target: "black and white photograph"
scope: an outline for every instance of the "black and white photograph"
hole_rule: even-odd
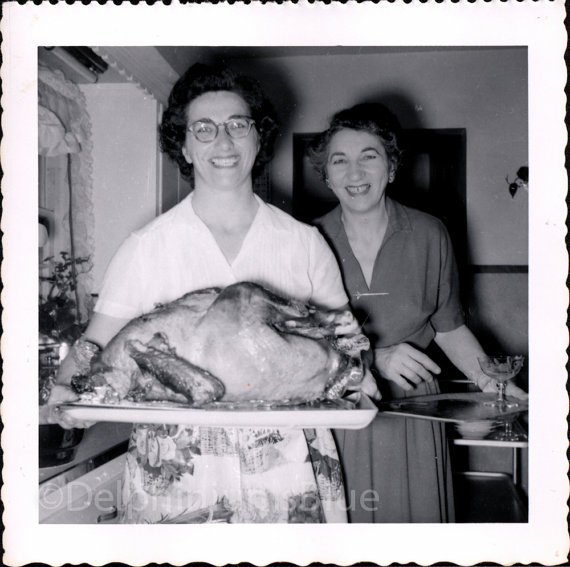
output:
[[[3,143],[3,415],[5,563],[190,563],[406,563],[564,563],[568,554],[567,506],[566,233],[564,3],[350,4],[111,6],[13,5],[3,19]]]

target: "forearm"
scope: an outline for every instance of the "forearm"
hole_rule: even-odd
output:
[[[91,360],[97,353],[100,349],[97,345],[82,338],[81,338],[71,347],[69,353],[61,363],[56,378],[56,383],[62,385],[70,385],[73,376],[80,374],[84,374],[89,371]]]
[[[436,333],[435,340],[436,344],[441,348],[447,357],[468,379],[476,384],[482,390],[486,386],[490,379],[482,371],[477,360],[479,356],[484,356],[485,352],[476,338],[470,330],[464,325],[452,331],[443,333]]]
[[[83,335],[71,348],[68,354],[61,364],[56,379],[56,384],[69,385],[73,376],[79,374],[84,374],[89,371],[91,360],[95,354],[107,344],[110,340],[124,325],[128,321],[95,313]]]

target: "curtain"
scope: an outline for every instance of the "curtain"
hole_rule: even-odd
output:
[[[38,75],[38,154],[46,156],[67,155],[67,187],[56,188],[63,192],[69,192],[71,204],[67,212],[63,215],[64,233],[69,236],[66,247],[76,258],[83,257],[93,258],[94,246],[94,213],[93,209],[91,121],[87,110],[85,97],[78,86],[69,80],[59,71],[40,65]],[[87,319],[93,285],[91,273],[88,271],[78,276],[77,287],[78,316],[82,322]]]

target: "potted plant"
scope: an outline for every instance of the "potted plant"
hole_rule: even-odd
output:
[[[52,257],[45,258],[40,267],[47,271],[49,275],[40,275],[40,290],[39,313],[39,329],[41,334],[50,337],[59,342],[73,343],[81,334],[85,327],[85,322],[82,322],[78,307],[79,301],[77,286],[78,276],[90,270],[89,257],[82,257],[76,258],[64,251],[60,252],[61,260],[57,261]],[[40,292],[47,287],[45,295]]]
[[[58,366],[64,350],[63,345],[70,345],[81,335],[87,323],[81,320],[77,282],[77,276],[90,270],[89,257],[76,258],[70,253],[61,251],[61,261],[48,256],[40,265],[40,286],[39,309],[39,402],[41,407],[46,403],[55,380]],[[83,429],[65,429],[56,424],[43,423],[40,414],[39,449],[39,457],[40,467],[54,466],[70,462],[74,458],[77,448],[83,436]]]

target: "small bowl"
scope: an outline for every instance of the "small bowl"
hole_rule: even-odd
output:
[[[456,423],[455,427],[458,432],[463,438],[472,439],[482,439],[489,435],[496,426],[495,422],[491,420],[475,420],[471,421],[467,421]]]

